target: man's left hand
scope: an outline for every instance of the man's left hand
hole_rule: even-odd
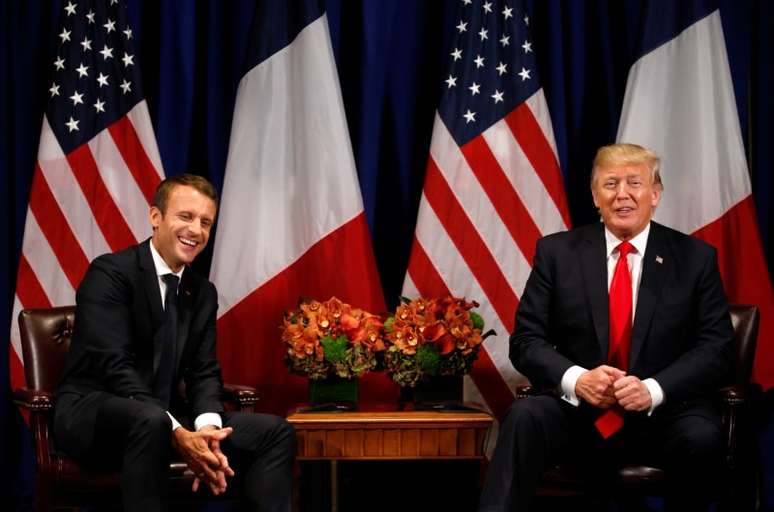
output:
[[[225,492],[227,486],[226,477],[233,477],[235,473],[229,465],[227,457],[220,449],[220,440],[216,438],[210,438],[209,443],[209,447],[212,452],[218,459],[220,463],[219,467],[215,470],[217,477],[216,482],[207,482],[211,492],[215,495]],[[201,481],[198,475],[193,482],[192,491],[196,492],[200,485]],[[208,425],[201,428],[199,432],[206,431],[216,431],[218,427]]]
[[[641,411],[650,410],[652,403],[652,398],[648,389],[642,380],[632,375],[628,375],[617,380],[613,383],[614,395],[619,405],[624,409],[628,411]]]

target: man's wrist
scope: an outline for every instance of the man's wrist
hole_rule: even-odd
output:
[[[577,382],[580,376],[588,370],[578,365],[573,365],[565,371],[562,377],[560,385],[561,398],[567,402],[574,406],[578,406],[580,402],[576,392],[576,388]]]
[[[200,414],[194,421],[195,430],[198,431],[205,427],[210,426],[215,427],[219,429],[222,428],[222,419],[218,413],[209,412]]]

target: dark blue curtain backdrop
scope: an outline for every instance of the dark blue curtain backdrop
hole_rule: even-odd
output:
[[[387,302],[394,306],[402,284],[420,196],[432,125],[447,58],[446,41],[458,0],[423,2],[412,0],[327,0],[326,5],[359,178]],[[129,17],[136,41],[146,96],[167,175],[190,171],[207,176],[220,188],[226,161],[234,100],[248,45],[251,19],[257,8],[255,1],[128,0]],[[591,0],[587,1],[537,0],[530,2],[530,21],[539,68],[552,118],[574,226],[596,220],[588,186],[589,165],[598,146],[614,141],[629,67],[640,51],[640,24],[648,4],[644,1]],[[2,0],[0,10],[0,155],[0,333],[8,333],[28,196],[56,45],[55,35],[65,1]],[[774,102],[774,2],[763,0],[720,0],[720,8],[761,229],[770,269],[774,252],[771,240]],[[7,342],[0,347],[0,462],[0,493],[14,497],[29,492],[28,440],[9,398]],[[771,405],[762,409],[761,430],[770,468],[774,454]],[[768,505],[774,508],[773,473],[768,468]],[[207,252],[197,265],[207,273],[210,256]],[[667,17],[672,1],[657,2]]]

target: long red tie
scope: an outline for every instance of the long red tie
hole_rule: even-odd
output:
[[[609,292],[609,341],[608,360],[609,364],[624,371],[628,371],[628,364],[632,326],[632,303],[633,299],[631,277],[626,256],[633,250],[633,246],[628,242],[623,242],[618,246],[619,256],[615,269]],[[616,406],[607,410],[597,418],[594,424],[605,440],[621,429],[624,423],[622,413]]]

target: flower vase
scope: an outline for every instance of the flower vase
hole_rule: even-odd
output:
[[[401,397],[419,404],[429,404],[436,403],[453,402],[461,404],[463,400],[463,376],[435,376],[424,380],[420,380],[414,388],[404,388]],[[414,395],[410,397],[407,395]]]
[[[347,402],[356,403],[358,398],[358,378],[346,379],[336,376],[329,376],[324,379],[309,379],[309,401],[313,404],[322,404],[334,402]]]

